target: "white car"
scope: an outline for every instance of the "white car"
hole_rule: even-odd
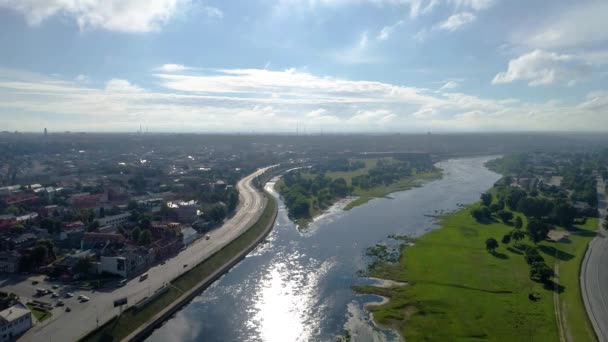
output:
[[[68,298],[72,298],[74,296],[73,293],[69,293],[69,292],[65,294],[65,297]]]

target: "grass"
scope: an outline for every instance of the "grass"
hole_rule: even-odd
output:
[[[468,341],[480,339],[491,341],[559,341],[556,317],[553,302],[553,289],[546,289],[540,284],[529,279],[529,268],[521,254],[510,245],[501,245],[493,256],[485,250],[485,240],[491,236],[499,240],[513,228],[502,223],[494,222],[487,224],[478,223],[472,218],[468,208],[443,217],[441,229],[432,231],[417,239],[415,246],[403,249],[398,265],[384,265],[371,271],[372,276],[407,282],[411,285],[389,288],[379,288],[371,286],[359,286],[354,289],[362,293],[373,293],[383,295],[391,299],[387,304],[369,307],[377,322],[398,331],[409,341]],[[556,260],[554,250],[560,251],[560,278],[556,279],[564,289],[558,298],[564,309],[568,330],[574,341],[586,341],[593,340],[580,294],[578,283],[578,272],[585,248],[592,235],[588,233],[598,221],[588,219],[587,224],[580,228],[583,235],[571,235],[571,243],[559,243],[543,242],[539,244],[543,250],[542,255],[549,266],[553,266]],[[531,301],[527,296],[532,293],[540,293],[540,301]],[[522,243],[531,244],[526,239]]]
[[[570,239],[573,243],[565,244],[560,244],[561,250],[575,257],[570,261],[556,260],[559,264],[559,283],[567,289],[559,297],[559,301],[564,322],[565,332],[570,336],[572,341],[596,341],[594,332],[587,315],[582,298],[579,280],[580,270],[580,265],[584,256],[588,244],[594,236],[594,231],[597,230],[598,220],[589,218],[585,224],[579,226],[578,234],[571,234]]]
[[[29,304],[25,305],[28,307],[37,321],[41,322],[48,319],[52,317],[52,313],[49,311],[42,310],[36,309],[33,305]]]
[[[232,242],[212,256],[196,266],[190,271],[176,279],[170,284],[174,285],[165,293],[136,313],[132,310],[127,310],[120,317],[109,322],[95,331],[81,339],[81,341],[119,341],[123,339],[142,325],[150,320],[158,313],[176,300],[185,292],[191,289],[202,280],[214,272],[248,246],[259,237],[273,218],[277,203],[273,196],[267,196],[269,200],[267,205],[259,220],[248,230]]]
[[[436,171],[421,173],[417,173],[409,177],[402,178],[398,181],[387,186],[385,185],[381,185],[367,189],[363,189],[356,187],[352,194],[359,197],[348,204],[345,208],[345,210],[349,210],[355,207],[366,203],[370,200],[374,198],[384,197],[391,193],[410,189],[419,186],[424,182],[440,178],[442,172],[438,170]]]

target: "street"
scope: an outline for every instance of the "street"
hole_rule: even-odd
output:
[[[239,192],[239,204],[235,215],[224,223],[221,227],[209,233],[210,239],[200,239],[174,257],[168,260],[162,265],[154,266],[147,271],[149,278],[141,282],[138,277],[133,278],[125,285],[116,289],[91,292],[87,291],[76,291],[73,295],[86,294],[91,300],[85,303],[76,303],[75,297],[65,302],[73,311],[67,312],[62,308],[54,309],[52,318],[33,327],[19,341],[75,341],[94,329],[103,324],[119,313],[119,308],[113,308],[113,300],[128,297],[128,307],[134,304],[210,256],[236,238],[257,221],[264,207],[265,196],[253,186],[252,180],[269,168],[263,168],[240,180],[237,185]],[[5,286],[3,290],[13,292],[24,297],[31,297],[35,287],[50,287],[48,283],[31,286],[32,277],[19,283]],[[49,297],[45,296],[40,300],[49,301]],[[32,293],[22,293],[24,288]]]
[[[606,214],[606,207],[605,184],[598,176],[598,207],[600,214],[598,236],[593,239],[589,245],[588,250],[583,261],[581,272],[581,288],[585,306],[591,322],[600,342],[608,342],[608,239],[608,235],[603,226]]]

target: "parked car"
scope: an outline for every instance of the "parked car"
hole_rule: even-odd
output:
[[[60,301],[57,301],[56,306],[59,307],[64,306],[65,304],[62,300],[58,300]]]
[[[56,284],[52,286],[52,289],[58,289],[59,287],[60,286]]]
[[[183,268],[185,268],[189,265],[187,264],[185,264],[184,263]]]
[[[148,273],[145,273],[141,275],[139,279],[139,281],[143,281],[147,279],[148,277]]]
[[[65,310],[67,312],[71,312],[71,308],[70,307],[66,307]]]
[[[65,294],[65,298],[72,298],[74,296],[73,293],[71,293],[69,292]]]
[[[205,238],[207,240],[211,239],[210,238],[210,235],[206,235]]]
[[[34,280],[30,283],[33,285],[36,285],[40,283],[38,282],[40,281]]]
[[[59,296],[57,293],[53,292],[52,291],[51,298],[58,298]]]
[[[89,297],[85,296],[81,296],[80,301],[83,302],[87,302],[91,299]]]

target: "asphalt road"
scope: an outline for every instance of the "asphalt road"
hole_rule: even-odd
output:
[[[64,301],[73,310],[68,313],[62,308],[54,309],[52,318],[33,327],[19,341],[74,341],[106,322],[119,313],[119,309],[113,307],[113,300],[127,297],[129,306],[134,304],[202,261],[235,239],[256,222],[263,211],[266,199],[263,193],[259,192],[252,184],[252,180],[268,168],[263,168],[240,180],[237,185],[240,199],[236,213],[219,228],[210,233],[210,240],[200,239],[173,258],[167,260],[164,264],[153,267],[148,270],[148,279],[140,282],[138,276],[122,287],[102,292],[76,291],[72,292],[77,296],[82,293],[92,299],[86,303],[80,303],[74,298]],[[51,288],[49,284],[43,284],[31,286],[31,278],[17,284],[3,287],[10,291],[23,292],[23,288],[28,288],[30,298],[35,287]],[[48,302],[50,298],[47,296],[41,299]]]
[[[606,218],[606,200],[604,182],[598,178],[598,195],[600,215],[598,236],[591,241],[587,252],[583,261],[581,276],[581,287],[584,301],[587,312],[600,342],[608,342],[608,233],[602,228],[603,222]]]

